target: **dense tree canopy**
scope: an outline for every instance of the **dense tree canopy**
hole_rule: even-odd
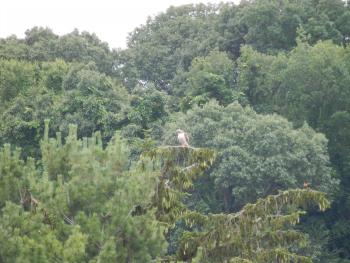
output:
[[[279,190],[302,187],[303,183],[308,182],[312,187],[329,193],[333,191],[337,184],[337,180],[333,177],[327,153],[327,139],[321,134],[317,134],[306,124],[298,130],[293,129],[292,124],[285,119],[275,115],[259,115],[249,108],[244,108],[237,103],[230,104],[226,107],[220,106],[215,102],[211,102],[201,108],[197,107],[187,113],[177,116],[176,121],[165,126],[165,141],[174,141],[173,131],[180,127],[187,131],[191,134],[190,143],[195,147],[206,147],[219,150],[218,157],[208,176],[212,179],[218,195],[222,195],[219,203],[215,205],[216,209],[221,206],[226,211],[239,208],[248,202],[252,202],[258,198],[275,193]]]
[[[112,50],[93,33],[75,31],[59,36],[49,28],[35,27],[27,30],[23,39],[12,36],[0,39],[0,262],[259,262],[350,263],[350,201],[349,197],[350,185],[350,8],[343,0],[250,0],[239,3],[203,4],[172,7],[148,20],[129,34],[126,50]],[[190,147],[178,147],[175,130],[182,128],[190,137]],[[45,119],[50,119],[50,129],[44,127]],[[308,206],[310,214],[303,215]]]

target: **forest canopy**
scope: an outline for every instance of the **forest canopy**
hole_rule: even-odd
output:
[[[244,0],[238,5],[232,3],[187,5],[172,7],[148,20],[129,34],[127,49],[112,49],[95,34],[76,30],[66,35],[58,35],[50,29],[38,26],[27,30],[23,39],[12,36],[0,39],[0,262],[87,262],[91,263],[126,262],[298,262],[343,263],[350,262],[350,107],[350,7],[341,0]],[[176,129],[183,129],[189,135],[189,145],[181,146],[177,140]]]

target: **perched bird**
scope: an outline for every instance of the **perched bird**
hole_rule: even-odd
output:
[[[306,180],[303,185],[304,190],[305,189],[309,189],[310,185]]]
[[[188,135],[183,130],[179,129],[176,130],[176,131],[178,139],[179,142],[181,146],[185,147],[189,147],[189,142],[188,144],[189,139]]]

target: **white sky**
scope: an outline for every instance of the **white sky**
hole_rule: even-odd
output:
[[[153,16],[164,11],[171,5],[175,6],[192,3],[208,2],[212,3],[227,2],[234,2],[238,4],[239,0],[227,1],[223,0],[123,0],[0,0],[0,37],[3,38],[14,34],[23,39],[25,30],[29,29],[35,26],[50,27],[54,33],[61,35],[71,32],[76,28],[80,31],[87,31],[91,33],[96,33],[101,40],[108,42],[111,48],[126,47],[126,37],[135,27],[145,23],[148,16]]]

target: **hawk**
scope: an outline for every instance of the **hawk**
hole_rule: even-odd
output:
[[[189,147],[189,142],[188,144],[189,139],[188,135],[183,130],[179,129],[176,130],[178,140],[181,146],[185,147]]]

